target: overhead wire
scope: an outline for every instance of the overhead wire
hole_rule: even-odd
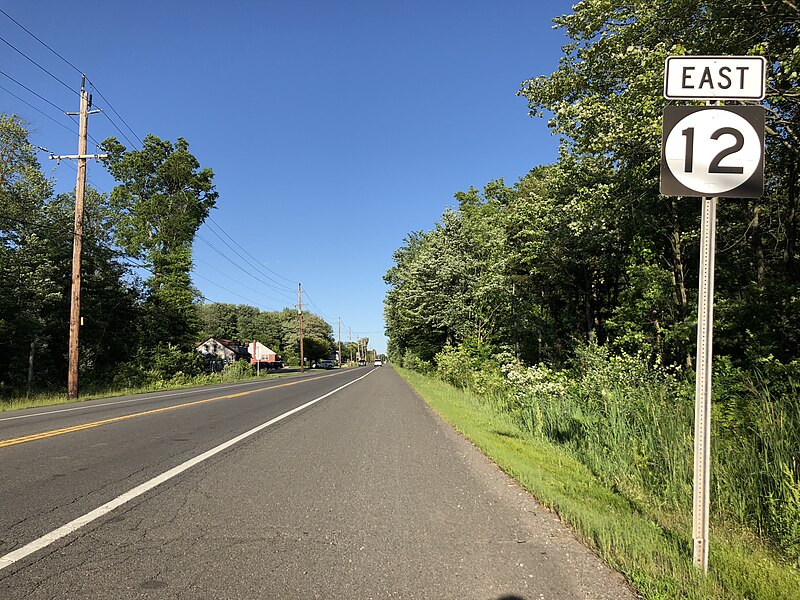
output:
[[[235,255],[257,270],[260,270],[257,259],[249,259],[244,256],[218,233],[211,226],[209,229],[220,241],[233,251]],[[261,271],[261,274],[271,283],[261,280],[264,284],[280,293],[293,294],[294,290],[276,281]],[[217,226],[223,233],[249,256],[253,257],[245,250],[229,235]]]
[[[320,308],[311,298],[307,291],[303,289],[303,294],[306,298],[311,306],[315,308],[320,316],[322,316],[330,325],[333,320],[326,316]]]
[[[0,35],[0,40],[15,51],[47,74],[69,90],[73,93],[80,94],[77,92],[73,88],[58,77],[31,58],[26,54],[17,48]]]
[[[251,287],[234,278],[220,269],[214,266],[209,262],[195,256],[193,259],[203,264],[227,278],[240,286],[253,292],[261,296],[263,296],[279,303],[285,303],[285,300],[273,297],[265,294],[261,291]]]
[[[65,58],[55,50],[38,37],[6,12],[0,7],[0,12],[31,36],[43,45],[49,50],[61,59],[79,73],[82,73],[81,70]]]
[[[1,70],[0,69],[0,74],[6,77],[21,87],[22,87],[57,110],[63,114],[67,112],[48,99],[38,93],[29,87],[19,81],[10,75]]]
[[[239,248],[261,267],[270,273],[296,286],[297,282],[286,277],[269,268],[258,259],[251,254],[247,249],[242,246],[229,234],[209,215],[208,220],[209,224],[214,226],[236,245]],[[294,290],[275,280],[265,274],[271,281],[289,291],[293,292]]]
[[[198,232],[195,236],[199,239],[227,261],[249,276],[257,280],[271,289],[283,294],[282,290],[275,290],[273,286],[264,280],[258,277],[253,273],[248,271],[238,263],[229,257],[217,247],[200,234]]]
[[[10,75],[1,70],[0,69],[0,74],[6,77],[18,85],[34,95],[54,108],[62,114],[66,114],[67,112],[48,99],[38,93],[29,87],[19,81]],[[95,138],[88,133],[87,136],[95,145],[100,145]],[[33,108],[34,107],[21,98],[9,91],[13,95]],[[50,118],[55,121],[56,120],[51,117]],[[77,132],[70,130],[74,133]]]
[[[72,129],[63,123],[57,120],[51,116],[8,89],[0,84],[0,89],[1,89],[21,102],[25,104],[34,110],[38,112],[58,125],[70,132],[77,135],[78,132]]]
[[[240,244],[217,223],[210,218],[209,230],[227,246],[234,254],[259,271],[268,281],[255,276],[244,269],[207,240],[198,234],[199,238],[224,258],[261,283],[278,293],[293,295],[294,291],[268,274],[272,275],[292,284],[297,282],[278,273],[263,263]],[[82,70],[71,62],[5,11],[0,9],[1,13],[77,72],[83,74]],[[77,93],[72,87],[0,35],[0,40],[73,93]],[[96,92],[114,114],[143,147],[143,141],[124,118],[91,80],[87,78],[92,90]],[[61,113],[67,112],[46,98],[4,72],[0,71],[5,76],[53,107]],[[3,90],[71,132],[75,132],[4,87]],[[131,146],[136,146],[119,125],[103,110],[103,115]],[[229,292],[250,302],[253,301],[226,288],[199,274],[194,273],[199,277],[208,281]],[[260,293],[245,285],[208,263],[205,264],[245,288]],[[330,320],[306,292],[306,297],[311,305],[328,321]],[[93,187],[106,194],[104,190],[89,180]],[[66,162],[69,167],[77,171],[76,167],[71,162]],[[98,146],[99,142],[91,136],[87,136]],[[270,299],[280,302],[285,301],[266,295]],[[144,266],[131,263],[132,267],[147,268]],[[225,240],[222,235],[232,242],[236,248]],[[248,258],[243,257],[243,252]]]
[[[257,302],[223,286],[220,285],[216,282],[200,274],[195,271],[193,276],[199,277],[203,279],[225,291],[241,298],[252,304],[253,306],[264,309],[268,311],[268,307],[265,306]]]
[[[83,71],[69,61],[62,55],[11,16],[0,8],[0,12],[8,18],[51,52],[62,60],[76,71],[84,75]],[[71,86],[55,75],[5,39],[0,36],[0,41],[2,41],[22,56],[59,82],[72,92],[77,93]],[[111,110],[139,141],[140,146],[143,146],[141,139],[113,106],[109,100],[103,95],[101,90],[87,77],[86,79],[90,84],[92,88],[101,98]],[[136,145],[126,134],[122,129],[105,111],[101,111],[118,132],[122,135],[131,146],[136,147]],[[21,85],[47,102],[49,101],[34,92],[22,84],[13,80],[20,85]],[[96,145],[100,145],[97,141],[89,136]],[[63,112],[67,112],[60,109]]]
[[[127,136],[121,129],[108,115],[105,111],[101,109],[100,114],[104,116],[119,132],[128,143],[132,147],[136,149],[136,144],[132,141]]]
[[[87,78],[93,90],[99,94],[101,98],[112,111],[128,129],[139,142],[140,146],[143,147],[144,143],[142,140],[107,99],[92,81]],[[135,145],[106,113],[102,112],[106,117],[131,145],[135,147]]]

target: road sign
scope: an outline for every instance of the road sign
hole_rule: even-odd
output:
[[[661,172],[661,194],[672,196],[758,198],[763,194],[764,176],[764,109],[760,106],[693,107],[685,106],[668,106],[664,108]]]
[[[664,89],[665,99],[730,100],[762,100],[765,95],[766,58],[759,56],[671,56],[666,59]]]

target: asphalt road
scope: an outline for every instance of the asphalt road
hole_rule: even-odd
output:
[[[634,598],[620,575],[608,569],[563,526],[433,413],[389,367],[371,367],[184,391],[123,398],[0,415],[0,598],[452,598],[611,599]]]

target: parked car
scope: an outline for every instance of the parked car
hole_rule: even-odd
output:
[[[332,360],[321,360],[317,362],[317,368],[329,369],[333,369],[335,366],[335,362]]]
[[[376,359],[374,362],[374,366],[378,367],[381,366],[382,366],[382,362],[380,359]]]

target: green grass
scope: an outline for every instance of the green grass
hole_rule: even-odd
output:
[[[532,437],[507,416],[496,413],[471,393],[456,389],[441,381],[402,369],[397,369],[419,394],[447,421],[468,438],[502,469],[517,481],[543,504],[556,512],[607,564],[623,573],[634,588],[646,599],[790,600],[799,596],[800,573],[744,530],[736,526],[712,523],[710,538],[709,574],[701,575],[692,566],[691,516],[650,507],[646,498],[637,498],[606,486],[583,464],[558,445]]]
[[[239,381],[245,381],[259,378],[264,379],[280,378],[300,374],[296,372],[288,373],[270,372],[256,376],[233,379],[225,379],[217,375],[206,375],[182,381],[157,381],[146,385],[135,387],[90,389],[86,393],[82,392],[78,400],[70,400],[65,393],[34,393],[27,396],[21,396],[4,399],[0,398],[0,413],[9,411],[87,401],[97,399],[140,394],[161,391],[185,389]]]

